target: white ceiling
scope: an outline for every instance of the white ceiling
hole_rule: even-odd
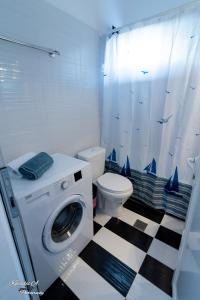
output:
[[[45,0],[45,1],[62,10],[85,23],[102,34],[110,31],[112,25],[115,25],[117,27],[123,26],[157,14],[165,11],[179,6],[192,1],[193,0]]]

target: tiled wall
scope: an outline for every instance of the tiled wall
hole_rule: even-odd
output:
[[[40,45],[57,49],[61,52],[61,57],[50,58],[47,54],[31,49],[0,41],[0,145],[7,161],[29,151],[63,152],[69,154],[74,154],[87,147],[99,144],[99,114],[98,91],[99,57],[99,37],[95,31],[66,14],[54,8],[42,1],[26,0],[1,0],[0,19],[0,34]]]

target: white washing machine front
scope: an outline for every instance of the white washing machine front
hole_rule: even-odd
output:
[[[85,201],[82,195],[76,194],[69,197],[58,206],[49,217],[45,225],[43,232],[42,239],[44,247],[51,253],[55,253],[63,251],[68,248],[73,241],[77,238],[84,226],[86,220],[87,214]]]
[[[90,164],[64,155],[56,154],[51,156],[54,158],[54,164],[41,178],[35,181],[30,181],[25,179],[11,178],[14,193],[23,223],[36,277],[39,282],[39,289],[44,292],[65,270],[93,237],[93,219],[92,196],[92,174]],[[20,164],[15,162],[15,167]]]

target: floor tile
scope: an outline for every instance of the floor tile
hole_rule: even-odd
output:
[[[91,241],[81,253],[80,256],[83,260],[109,283],[125,297],[126,296],[133,281],[136,275],[134,271],[107,251],[93,241]]]
[[[122,206],[120,211],[119,214],[118,218],[128,224],[132,226],[136,221],[138,219],[148,224],[144,232],[153,237],[155,236],[159,227],[159,224],[153,221],[138,214]]]
[[[99,212],[97,212],[96,217],[95,215],[94,221],[98,223],[103,226],[111,219],[111,217],[103,213]]]
[[[156,238],[161,241],[177,249],[179,249],[179,247],[181,239],[181,235],[176,232],[173,231],[169,229],[162,226],[160,226],[157,233],[155,237]]]
[[[155,237],[156,234],[159,228],[159,224],[153,221],[149,220],[148,224],[144,232],[149,235],[153,237]],[[145,220],[141,218],[139,219],[145,222]]]
[[[135,271],[138,272],[143,261],[146,255],[146,253],[117,235],[104,227],[95,235],[93,239],[94,241],[109,252],[131,268]]]
[[[173,270],[167,266],[152,257],[148,255],[147,255],[138,273],[154,284],[170,296],[172,295],[172,288],[171,281],[172,283]]]
[[[62,279],[78,297],[82,300],[120,300],[125,298],[114,288],[87,264],[80,258],[78,257],[74,263],[63,273],[61,277]],[[55,297],[54,300],[56,299],[61,300],[57,297]],[[64,298],[66,300],[69,298]]]
[[[176,232],[180,234],[182,234],[183,231],[185,226],[185,222],[181,220],[171,216],[165,214],[161,223],[161,225]]]
[[[176,267],[177,266],[178,250],[156,239],[154,239],[148,251],[148,254],[152,257],[163,263],[169,267],[174,270]]]
[[[132,226],[136,220],[139,215],[126,208],[122,206],[120,210],[119,211],[118,218],[123,221]]]
[[[123,206],[128,209],[153,221],[159,223],[161,223],[162,220],[164,215],[164,211],[154,209],[149,206],[146,205],[142,203],[137,202],[139,201],[133,201],[135,200],[128,199]]]
[[[48,288],[48,289],[41,298],[41,300],[56,300],[54,299],[64,300],[68,299],[69,300],[79,300],[79,299],[67,285],[59,278]]]
[[[149,281],[139,274],[137,274],[135,279],[130,289],[126,298],[126,300],[171,300],[172,298],[164,292]]]
[[[103,227],[101,225],[94,221],[93,223],[94,229],[94,235]]]
[[[121,237],[122,238],[144,251],[147,252],[152,241],[152,237],[151,237],[145,233],[140,231],[137,229],[118,219],[114,218],[110,218],[112,219],[105,225],[105,227]]]

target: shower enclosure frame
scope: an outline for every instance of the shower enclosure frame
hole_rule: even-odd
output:
[[[0,194],[2,199],[9,225],[10,225],[10,229],[16,249],[17,253],[21,266],[22,271],[26,282],[31,282],[36,281],[36,279],[28,245],[20,214],[15,201],[10,180],[8,171],[2,155],[1,148],[0,149]],[[27,291],[34,293],[29,295],[30,299],[39,300],[38,289],[36,285],[30,289],[26,287]]]

